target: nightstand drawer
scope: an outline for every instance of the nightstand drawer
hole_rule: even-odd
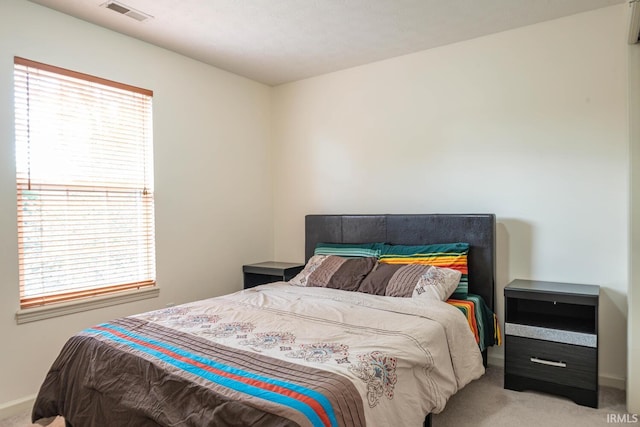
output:
[[[507,335],[505,339],[505,373],[584,389],[597,390],[597,349],[572,345]]]

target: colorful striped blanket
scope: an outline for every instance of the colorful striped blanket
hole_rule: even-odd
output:
[[[480,295],[469,294],[465,300],[452,298],[446,301],[448,303],[458,308],[465,316],[479,346],[482,352],[487,348],[494,345],[501,345],[502,339],[497,317],[486,304]]]

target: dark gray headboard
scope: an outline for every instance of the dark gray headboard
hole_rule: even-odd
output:
[[[335,243],[359,243],[382,242],[392,244],[406,244],[411,245],[464,242],[471,244],[468,257],[469,271],[469,292],[481,295],[489,307],[494,311],[495,275],[495,214],[412,214],[408,215],[392,214],[383,215],[307,215],[305,219],[305,257],[307,261],[313,254],[316,244],[320,242]]]

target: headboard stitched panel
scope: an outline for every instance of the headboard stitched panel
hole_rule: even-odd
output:
[[[495,214],[412,214],[408,215],[386,214],[384,215],[307,215],[305,219],[305,257],[307,261],[312,256],[317,243],[321,242],[338,243],[359,243],[382,242],[393,244],[406,244],[410,245],[463,242],[471,244],[468,258],[469,266],[469,291],[482,296],[489,307],[494,311],[495,277]]]

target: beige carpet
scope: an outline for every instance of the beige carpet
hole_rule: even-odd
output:
[[[480,379],[470,384],[451,398],[444,412],[433,417],[433,427],[459,427],[463,426],[484,427],[517,427],[534,426],[557,427],[585,427],[614,425],[607,422],[607,415],[625,413],[625,391],[601,386],[599,397],[599,408],[595,409],[581,406],[563,398],[531,392],[517,392],[503,389],[503,369],[495,367],[489,367],[486,374]],[[31,426],[29,413],[25,413],[0,421],[0,427],[24,427]],[[50,427],[64,427],[64,421],[59,417]],[[627,423],[623,425],[640,425],[640,423]],[[392,427],[406,427],[404,426],[388,426]]]

